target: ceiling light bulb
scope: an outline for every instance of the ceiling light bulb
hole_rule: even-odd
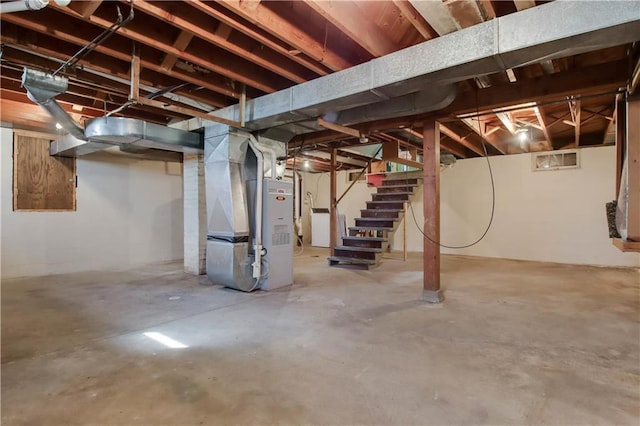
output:
[[[520,132],[518,135],[519,140],[522,142],[526,142],[528,138],[527,132]]]
[[[307,170],[310,166],[309,160],[305,160],[304,162],[304,166]]]
[[[61,124],[60,123],[56,123],[55,125],[56,129],[61,130],[63,128]]]

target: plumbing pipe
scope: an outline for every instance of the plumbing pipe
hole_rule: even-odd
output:
[[[49,4],[49,0],[19,0],[17,1],[0,3],[0,13],[8,13],[31,10],[39,10],[44,8]],[[55,0],[55,3],[59,6],[67,6],[72,0]]]
[[[299,172],[294,171],[293,177],[294,183],[294,198],[295,202],[294,209],[294,223],[296,224],[299,236],[302,235],[302,228],[301,205],[301,195],[302,193],[301,188],[302,178]]]
[[[256,289],[257,287],[261,276],[262,250],[262,221],[263,199],[264,162],[264,154],[258,146],[258,144],[255,138],[252,134],[249,134],[249,146],[257,157],[257,180],[256,195],[255,218],[255,224],[256,234],[254,250],[253,277],[256,278]]]

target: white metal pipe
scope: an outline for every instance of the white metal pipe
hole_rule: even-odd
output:
[[[277,177],[276,162],[277,164],[277,155],[274,149],[269,148],[261,144],[259,146],[262,152],[266,152],[270,154],[271,160],[271,178],[275,180]]]
[[[300,201],[301,189],[301,182],[302,178],[299,172],[295,171],[293,175],[294,185],[294,199],[295,203],[294,208],[294,221],[298,229],[298,235],[302,235],[301,222],[301,214],[300,207],[301,199]]]
[[[19,0],[11,2],[0,3],[0,13],[9,13],[22,11],[33,10],[39,10],[47,6],[50,0]]]
[[[256,278],[256,287],[258,286],[261,275],[262,251],[262,221],[263,199],[264,162],[264,154],[258,146],[257,142],[254,136],[249,133],[249,146],[257,157],[257,179],[256,196],[255,217],[256,241],[254,249],[253,277]]]

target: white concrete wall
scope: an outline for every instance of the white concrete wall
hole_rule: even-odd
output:
[[[531,168],[531,154],[525,154],[491,157],[496,189],[496,206],[493,224],[485,239],[473,247],[461,250],[442,249],[443,253],[579,264],[640,267],[640,253],[622,253],[613,246],[608,236],[605,203],[615,198],[615,150],[613,146],[581,149],[581,165],[579,169],[533,172]],[[491,194],[487,163],[483,157],[458,161],[453,168],[445,170],[441,176],[441,243],[449,245],[464,245],[475,240],[482,234],[489,220],[491,208]],[[348,226],[352,226],[373,190],[358,182],[340,205],[341,212],[347,215]],[[329,206],[329,176],[304,174],[305,190],[317,194],[320,206]],[[422,251],[422,238],[409,211],[407,215],[408,247],[410,251]],[[422,191],[413,197],[413,206],[417,222],[422,226]],[[395,249],[402,249],[402,233],[397,231],[392,245]],[[338,179],[338,194],[346,188],[345,175],[340,173]],[[309,233],[305,226],[305,240]]]
[[[145,264],[180,259],[183,255],[183,216],[181,164],[143,161],[102,153],[93,154],[77,160],[77,212],[12,212],[12,130],[3,128],[0,135],[1,183],[1,228],[2,277],[33,276],[89,270],[120,269]]]

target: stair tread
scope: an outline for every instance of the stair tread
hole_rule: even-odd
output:
[[[383,185],[375,187],[377,188],[391,188],[408,187],[414,187],[421,186],[418,184],[399,184],[397,185]]]
[[[360,218],[355,218],[355,220],[360,220],[379,221],[394,221],[398,220],[397,218],[371,217],[358,217]]]
[[[394,212],[402,212],[405,210],[401,209],[362,209],[359,211],[364,212],[385,212],[389,213]]]
[[[413,193],[411,192],[390,192],[388,193],[376,193],[373,195],[386,195],[384,196],[391,195],[413,195]]]
[[[404,201],[402,200],[372,200],[370,201],[365,201],[368,203],[378,203],[376,204],[383,203],[401,203]]]
[[[358,264],[373,265],[377,264],[377,261],[372,259],[367,259],[353,258],[338,256],[331,256],[327,258],[327,259],[331,261],[337,261],[341,262]]]
[[[388,239],[380,237],[372,237],[352,236],[344,236],[342,237],[343,241],[347,239],[352,240],[353,240],[373,241],[378,242],[386,242],[389,240]]]
[[[380,230],[393,231],[394,228],[392,227],[385,227],[367,226],[357,226],[353,227],[350,227],[347,229],[352,230]]]
[[[381,253],[383,249],[379,248],[360,247],[348,246],[336,246],[335,248],[336,250],[355,251],[366,252]]]

